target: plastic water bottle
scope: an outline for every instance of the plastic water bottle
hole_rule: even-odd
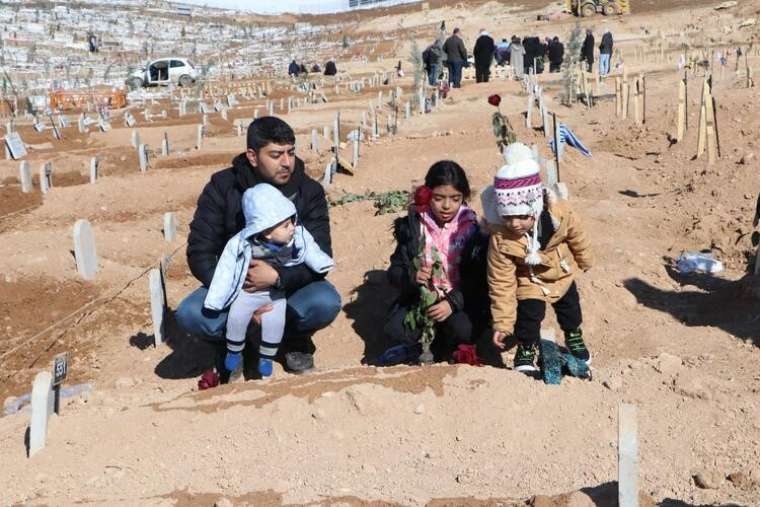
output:
[[[683,273],[701,272],[708,273],[718,273],[724,270],[722,262],[716,259],[710,253],[692,252],[683,252],[676,260],[677,269]]]

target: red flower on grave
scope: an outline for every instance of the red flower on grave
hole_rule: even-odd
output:
[[[470,344],[460,344],[452,356],[456,364],[467,364],[473,366],[482,366],[480,359],[477,355],[475,346]]]
[[[220,379],[218,374],[213,370],[206,370],[198,381],[198,390],[204,390],[216,387],[219,383]]]
[[[497,94],[493,94],[488,97],[488,103],[496,107],[499,107],[501,101],[501,97]]]
[[[424,185],[417,187],[414,193],[414,204],[417,212],[422,213],[428,210],[430,202],[432,198],[432,192],[430,188]]]

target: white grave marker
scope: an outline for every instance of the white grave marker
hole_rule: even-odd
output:
[[[164,342],[164,314],[166,300],[165,295],[164,284],[160,269],[151,269],[149,276],[149,284],[151,312],[154,335],[154,342],[156,346]]]
[[[141,172],[145,172],[148,168],[149,159],[148,158],[148,148],[146,144],[140,144],[138,151],[139,165]]]
[[[132,131],[131,142],[133,146],[133,147],[138,148],[141,143],[140,142],[140,137],[139,132],[138,130],[134,130]]]
[[[164,213],[163,224],[163,230],[165,241],[171,242],[175,239],[176,235],[176,228],[177,226],[176,221],[175,214],[171,212]]]
[[[5,144],[9,154],[11,158],[16,160],[25,157],[27,154],[26,148],[18,132],[13,132],[5,135]]]
[[[95,183],[98,177],[99,165],[99,161],[97,157],[91,157],[89,172],[90,176],[90,182],[91,184]]]
[[[196,149],[200,150],[202,148],[203,142],[203,133],[204,129],[203,125],[199,125],[198,124],[197,129]]]
[[[620,403],[619,410],[618,475],[618,506],[623,507],[639,507],[639,455],[637,431],[637,410],[635,405]]]
[[[39,171],[40,187],[42,193],[45,194],[53,187],[52,174],[53,171],[51,162],[47,162],[41,166]]]
[[[48,371],[43,371],[36,374],[33,384],[31,399],[32,411],[29,434],[29,457],[33,456],[39,451],[45,447],[49,414],[48,409],[52,395],[52,374]]]
[[[168,136],[168,132],[164,132],[162,142],[162,148],[161,150],[162,156],[168,156],[170,153],[170,148]]]
[[[21,191],[24,193],[28,193],[32,191],[32,179],[31,172],[28,161],[22,161],[19,168],[20,174]]]
[[[94,280],[98,267],[97,256],[93,232],[90,223],[85,219],[80,219],[75,224],[73,231],[75,259],[78,272],[83,279],[88,280]]]

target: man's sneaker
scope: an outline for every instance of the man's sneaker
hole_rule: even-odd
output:
[[[299,374],[308,372],[314,369],[314,362],[312,354],[294,351],[295,352],[289,352],[285,354],[285,366],[290,373]]]
[[[582,335],[582,330],[579,328],[575,330],[565,332],[565,343],[568,349],[573,356],[587,364],[591,364],[591,355],[584,342]]]
[[[536,352],[534,348],[530,347],[526,347],[521,344],[518,344],[514,360],[514,370],[526,373],[532,373],[538,371],[535,365],[535,360]]]

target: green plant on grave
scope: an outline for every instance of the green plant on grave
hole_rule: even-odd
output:
[[[562,65],[562,81],[563,89],[560,99],[562,105],[570,106],[577,101],[579,76],[578,69],[578,64],[580,61],[580,55],[582,47],[582,31],[578,22],[571,33],[570,38],[565,47],[565,54]]]
[[[329,198],[329,202],[330,206],[339,206],[355,202],[372,200],[375,211],[375,216],[400,212],[406,209],[409,203],[409,192],[401,190],[396,190],[379,193],[369,192],[363,194],[345,193],[337,198]]]
[[[410,46],[411,46],[409,62],[410,62],[414,78],[414,89],[417,90],[422,86],[424,74],[424,63],[422,57],[422,53],[419,49],[416,39],[410,39]]]
[[[422,353],[420,357],[420,362],[426,364],[432,363],[433,357],[430,348],[435,338],[435,321],[427,314],[427,310],[438,301],[436,286],[432,283],[434,279],[440,279],[443,275],[443,267],[440,255],[436,247],[432,247],[432,257],[433,263],[431,268],[432,274],[431,280],[426,284],[419,286],[419,300],[405,316],[404,323],[410,330],[415,331],[420,330],[420,342],[422,346]],[[416,273],[423,265],[425,254],[424,235],[420,242],[419,252],[412,262]]]

